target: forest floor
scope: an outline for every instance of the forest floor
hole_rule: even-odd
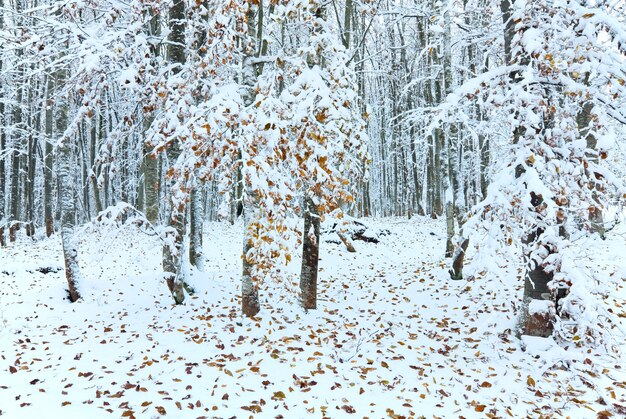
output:
[[[502,260],[498,269],[483,275],[475,272],[469,280],[450,281],[443,255],[445,225],[427,218],[366,220],[373,228],[390,230],[378,244],[355,242],[358,253],[347,253],[341,245],[322,243],[318,310],[303,312],[295,294],[299,257],[285,269],[285,282],[265,284],[261,290],[262,310],[254,321],[239,316],[241,224],[209,223],[205,225],[206,272],[194,272],[193,282],[198,292],[183,305],[174,306],[160,275],[161,249],[157,240],[129,226],[116,230],[85,229],[80,250],[83,300],[71,305],[67,299],[59,236],[33,242],[25,238],[0,251],[0,416],[10,418],[160,418],[198,418],[412,417],[471,418],[500,417],[556,417],[590,418],[626,415],[626,365],[620,356],[579,348],[575,344],[557,346],[552,339],[517,340],[512,333],[521,296],[520,264]],[[616,298],[606,302],[622,317],[626,317],[626,227],[619,225],[605,242],[595,238],[580,245],[580,260],[615,282]],[[626,351],[626,336],[615,330],[615,345]]]

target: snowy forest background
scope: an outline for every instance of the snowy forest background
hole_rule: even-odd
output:
[[[623,296],[619,267],[600,266],[597,248],[620,255],[626,130],[626,5],[622,0],[458,1],[309,0],[81,1],[0,0],[0,241],[5,287],[21,268],[9,269],[12,248],[32,252],[45,237],[61,237],[63,277],[70,301],[88,301],[90,279],[82,255],[93,247],[94,234],[129,228],[159,244],[149,252],[161,270],[152,282],[168,290],[171,298],[161,304],[194,304],[189,298],[209,291],[199,280],[220,244],[237,249],[237,294],[231,304],[247,323],[263,317],[265,294],[278,286],[308,313],[327,298],[319,287],[326,279],[319,266],[327,235],[339,239],[332,251],[354,252],[356,240],[383,242],[389,233],[407,246],[391,257],[400,265],[408,261],[407,249],[439,262],[431,264],[439,281],[463,280],[461,287],[482,277],[502,280],[500,294],[484,283],[478,288],[516,306],[506,336],[525,349],[529,342],[519,336],[549,338],[552,352],[572,346],[598,354],[599,359],[620,359],[625,337],[619,309]],[[622,380],[613,379],[612,403],[573,404],[605,416],[625,413]],[[469,411],[497,416],[508,408],[476,401]],[[441,229],[442,239],[431,249],[424,231]],[[347,402],[329,417],[354,413]],[[347,255],[323,269],[338,272]],[[522,382],[535,393],[535,380],[529,374]],[[251,403],[246,410],[261,414],[263,404]],[[272,393],[278,403],[287,398],[283,390]],[[139,415],[126,401],[125,416]],[[606,256],[605,262],[621,262],[621,256]],[[579,264],[583,247],[588,265]],[[141,247],[144,239],[126,244]]]

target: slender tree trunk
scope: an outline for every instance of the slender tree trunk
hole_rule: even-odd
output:
[[[151,155],[147,150],[143,150],[146,152],[144,159],[143,173],[144,177],[145,210],[146,218],[153,224],[158,223],[159,207],[160,183],[158,166],[159,164],[159,160],[158,156]]]
[[[21,197],[20,194],[19,182],[22,159],[20,155],[23,144],[22,138],[25,131],[23,124],[23,95],[25,83],[23,79],[24,75],[23,53],[23,49],[20,48],[16,50],[16,61],[17,63],[15,71],[17,81],[15,101],[13,105],[13,128],[11,131],[11,144],[12,148],[11,157],[10,196],[9,209],[9,238],[12,243],[16,240],[16,232],[19,228],[19,213]],[[22,24],[24,6],[21,0],[14,1],[16,19],[14,21],[17,26],[15,30],[17,31]]]
[[[184,237],[184,214],[178,213],[169,217],[169,228],[166,234],[166,243],[163,248],[163,259],[162,263],[166,282],[169,289],[176,304],[182,304],[185,297],[184,292],[185,288],[190,294],[193,290],[185,284],[182,274],[181,266],[182,262],[181,257],[183,252],[182,245],[182,237]]]
[[[5,215],[6,187],[5,162],[6,140],[6,135],[5,131],[7,123],[4,108],[5,110],[4,98],[0,96],[0,246],[5,246]],[[0,69],[2,69],[2,63],[0,60]],[[0,7],[2,7],[2,0],[0,0]],[[2,22],[2,18],[0,16],[0,22]]]
[[[512,44],[513,38],[515,34],[515,23],[512,17],[513,11],[511,0],[500,0],[500,6],[502,14],[502,18],[504,25],[504,39],[505,61],[505,65],[509,65],[512,61]]]
[[[0,247],[4,247],[6,245],[5,238],[5,200],[6,196],[5,189],[5,181],[6,177],[5,172],[5,158],[4,158],[6,147],[5,140],[6,142],[5,129],[6,124],[4,120],[4,103],[0,102]]]
[[[243,198],[244,233],[242,277],[242,312],[244,316],[253,317],[260,311],[260,305],[258,293],[258,284],[259,278],[255,278],[255,270],[254,261],[247,255],[252,248],[253,238],[256,233],[255,217],[258,211],[259,199],[248,179],[243,178]],[[242,83],[245,89],[244,98],[244,104],[247,108],[253,105],[254,97],[254,91],[257,76],[253,61],[255,53],[254,41],[257,37],[257,29],[255,25],[257,8],[251,1],[247,3],[247,18],[249,45],[244,46],[244,55],[242,66]]]
[[[314,202],[308,195],[305,199],[303,242],[302,264],[301,268],[300,287],[302,294],[302,305],[304,309],[317,309],[317,286],[320,240],[320,218]]]
[[[243,182],[241,167],[239,166],[236,172],[235,184],[233,190],[234,194],[233,201],[233,219],[231,220],[231,224],[234,223],[234,218],[240,217],[243,212],[243,200],[244,180]],[[241,152],[239,152],[238,157],[239,161],[241,158]]]
[[[204,259],[202,245],[203,224],[204,218],[204,209],[202,197],[203,193],[202,185],[197,185],[191,192],[190,221],[190,240],[189,257],[191,265],[195,266],[198,270],[203,271],[204,269]]]
[[[343,35],[342,33],[344,48],[349,49],[351,44],[352,26],[353,4],[353,0],[346,0],[345,4],[344,15],[344,22]]]
[[[464,260],[467,250],[469,243],[469,238],[464,238],[456,249],[454,254],[452,258],[452,268],[449,272],[452,280],[459,280],[463,279],[463,270]]]
[[[487,197],[487,192],[489,184],[488,172],[490,164],[490,142],[488,137],[480,133],[479,138],[480,168],[480,184],[481,198],[484,199]],[[479,109],[478,112],[482,112]]]
[[[33,237],[35,233],[34,200],[34,193],[36,162],[36,157],[37,139],[31,135],[29,138],[28,172],[27,176],[26,189],[27,208],[26,212],[27,218],[27,236]]]
[[[25,140],[26,153],[23,159],[24,168],[22,176],[22,194],[23,198],[22,205],[22,218],[25,229],[26,236],[31,238],[34,234],[34,219],[33,215],[34,195],[34,182],[35,174],[34,169],[36,161],[36,156],[35,152],[36,146],[36,140],[32,133],[39,128],[39,112],[34,112],[34,104],[39,102],[39,97],[35,98],[38,93],[38,89],[39,83],[29,76],[26,85],[29,87],[27,101],[25,108],[27,115],[25,127],[28,127],[28,136]],[[29,73],[32,71],[32,63],[28,69]]]
[[[22,116],[21,104],[22,100],[22,88],[18,88],[17,100],[17,104],[14,109],[14,118],[13,145],[13,150],[11,154],[11,198],[10,202],[9,229],[9,238],[12,243],[16,240],[16,233],[19,228],[19,214],[20,192],[19,184],[21,163],[21,158],[20,154],[21,144]]]
[[[445,210],[447,233],[445,257],[452,257],[454,249],[453,241],[455,234],[455,210],[457,195],[457,188],[454,181],[454,160],[456,156],[456,143],[458,140],[458,130],[455,122],[449,122],[444,145],[444,161],[442,165],[442,174],[444,191]],[[443,83],[445,87],[445,92],[447,96],[452,93],[454,85],[452,67],[451,32],[451,3],[448,3],[445,8],[444,15],[443,54]],[[438,103],[441,103],[442,98],[439,98]]]
[[[586,154],[587,161],[598,164],[597,140],[590,125],[592,118],[592,114],[593,104],[589,102],[585,102],[577,115],[576,121],[581,137],[585,139],[588,151]],[[592,184],[594,205],[590,206],[589,211],[590,232],[594,233],[598,233],[603,240],[605,237],[605,231],[602,205],[595,184]],[[589,74],[585,75],[585,84],[588,84]],[[588,176],[590,179],[594,179],[593,173],[589,173]]]
[[[184,300],[184,288],[190,293],[194,291],[186,284],[182,269],[183,245],[183,240],[185,232],[185,208],[175,208],[170,201],[171,213],[167,219],[169,228],[167,243],[163,248],[163,267],[167,284],[176,304],[181,304]],[[170,33],[168,39],[168,61],[174,65],[173,75],[178,74],[186,61],[185,40],[185,2],[181,0],[176,0],[169,11],[169,19]],[[175,162],[180,152],[178,146],[174,145],[167,152],[169,162]]]
[[[6,93],[4,89],[0,89],[0,247],[6,246],[5,236],[6,184],[6,176],[5,172],[6,168],[5,162],[6,142],[6,128],[8,124],[7,117],[5,111],[5,95]],[[0,16],[0,31],[4,30],[4,16]],[[0,73],[3,69],[3,64],[2,57],[0,54]],[[4,10],[4,0],[0,0],[0,10]]]
[[[52,98],[52,94],[55,86],[53,77],[47,75],[45,122],[45,132],[46,134],[44,164],[43,170],[44,178],[44,221],[46,232],[46,236],[50,237],[54,232],[53,199],[52,193],[53,189],[53,143],[53,116],[54,102]]]
[[[72,163],[74,152],[74,145],[71,138],[62,138],[57,150],[58,156],[58,185],[60,193],[61,217],[61,232],[66,276],[69,292],[69,298],[71,302],[75,302],[81,297],[78,286],[80,279],[80,270],[78,262],[78,240],[74,232],[76,220],[76,204]],[[64,134],[68,121],[68,105],[66,100],[61,99],[57,104],[55,116],[56,126],[56,132],[59,137]],[[55,85],[61,86],[66,76],[60,71],[55,78]]]
[[[243,212],[244,224],[244,233],[242,273],[242,312],[244,316],[253,317],[260,311],[260,305],[257,285],[260,279],[254,276],[254,261],[249,258],[248,254],[252,247],[252,237],[256,232],[257,228],[253,222],[252,218],[258,204],[257,199],[252,196],[247,196],[244,200],[244,208]]]
[[[88,162],[89,162],[85,148],[87,140],[86,125],[81,122],[79,129],[79,154],[81,173],[81,183],[83,215],[83,219],[87,220],[91,219],[91,207],[90,202],[89,187]]]
[[[434,213],[438,216],[442,216],[445,210],[443,196],[446,191],[443,187],[443,183],[446,178],[444,161],[446,161],[444,153],[446,152],[445,145],[445,133],[440,129],[435,129],[434,138],[434,166],[433,170],[434,176]]]
[[[145,207],[145,214],[148,221],[153,224],[156,224],[158,220],[159,210],[159,201],[160,183],[158,166],[159,162],[159,158],[151,153],[150,149],[151,148],[144,144],[143,153],[143,160],[142,164],[143,178],[143,187]],[[151,125],[153,118],[149,118],[145,123],[145,125]],[[146,126],[143,130],[147,130]]]
[[[93,194],[96,215],[103,211],[103,209],[98,182],[98,174],[99,170],[96,166],[96,153],[98,142],[97,131],[98,133],[97,124],[97,119],[102,117],[100,116],[94,115],[90,132],[90,141],[89,160],[90,172],[89,176],[91,183],[91,187]]]
[[[58,181],[61,192],[61,233],[64,257],[66,277],[68,283],[69,297],[71,302],[77,301],[80,297],[78,286],[80,275],[80,270],[78,262],[78,240],[74,233],[75,221],[75,198],[72,185],[71,164],[72,151],[69,143],[70,139],[64,139],[65,144],[58,149],[59,157],[59,166]]]

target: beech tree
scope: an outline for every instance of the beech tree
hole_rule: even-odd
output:
[[[572,266],[569,254],[573,241],[578,237],[598,230],[599,215],[606,204],[610,188],[624,189],[620,183],[602,163],[617,133],[612,129],[625,121],[623,110],[613,105],[624,100],[623,26],[609,15],[603,4],[591,7],[575,0],[550,3],[516,4],[503,13],[515,22],[514,30],[508,28],[511,21],[506,21],[505,43],[510,41],[511,63],[501,71],[492,73],[493,80],[483,79],[484,84],[491,86],[488,105],[513,115],[508,118],[512,158],[498,176],[498,182],[491,186],[486,199],[481,206],[482,217],[491,225],[491,234],[506,243],[521,243],[526,265],[523,305],[520,321],[520,333],[537,336],[549,336],[556,329],[558,336],[567,337],[573,333],[582,338],[594,341],[605,327],[589,321],[598,306],[590,296],[599,294],[594,278],[578,274]],[[562,299],[556,312],[557,296]]]
[[[6,176],[5,172],[6,168],[5,162],[6,142],[6,128],[8,124],[7,118],[5,114],[5,104],[7,93],[6,82],[3,77],[0,87],[0,246],[5,246],[5,227],[7,223],[5,216],[5,211],[6,193],[5,188]],[[4,57],[0,55],[0,73],[2,73],[4,69]],[[4,30],[4,13],[0,18],[0,32]],[[4,9],[4,0],[0,0],[0,9]]]

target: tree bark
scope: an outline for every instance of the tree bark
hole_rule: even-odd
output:
[[[185,288],[190,294],[192,289],[186,285],[181,270],[182,261],[181,257],[183,252],[182,245],[182,239],[184,236],[184,214],[178,213],[169,217],[169,228],[166,234],[166,243],[163,247],[163,258],[162,263],[165,279],[168,287],[176,304],[183,304],[185,297]]]
[[[469,243],[469,238],[464,238],[460,244],[457,248],[452,259],[452,267],[449,272],[452,280],[459,280],[463,279],[463,271],[464,259]]]
[[[317,309],[317,287],[320,241],[320,218],[314,202],[308,195],[305,199],[303,242],[303,246],[302,261],[300,283],[302,305],[305,310],[313,309]],[[340,238],[342,234],[338,233]]]
[[[149,222],[153,224],[156,224],[158,220],[159,210],[159,203],[160,181],[158,171],[159,158],[151,153],[148,147],[144,147],[143,168],[143,173],[145,212],[146,217]]]
[[[6,191],[6,176],[5,171],[6,167],[5,162],[6,140],[6,127],[8,123],[5,111],[5,105],[4,101],[6,92],[2,88],[0,91],[0,246],[2,247],[6,245],[5,240],[5,213]],[[4,19],[0,15],[0,31],[4,30]],[[2,54],[0,55],[0,72],[3,68]],[[4,0],[0,0],[0,9],[4,10]]]
[[[244,233],[242,277],[242,312],[244,316],[253,317],[260,311],[260,305],[258,291],[258,284],[259,278],[254,277],[254,261],[247,256],[252,247],[252,237],[256,231],[256,227],[252,221],[252,217],[254,213],[257,204],[255,198],[248,196],[244,202],[244,209],[243,213],[244,223]]]
[[[97,131],[98,133],[97,124],[98,115],[94,115],[90,132],[90,143],[89,158],[90,172],[89,176],[91,183],[95,206],[96,215],[103,211],[102,201],[100,195],[100,189],[98,183],[98,171],[96,165],[96,153],[98,142]]]
[[[23,73],[22,64],[19,64],[17,70],[18,85],[17,89],[16,100],[13,110],[13,131],[11,161],[11,194],[9,220],[9,238],[12,243],[16,240],[16,233],[19,228],[19,224],[20,190],[19,186],[20,172],[22,161],[20,154],[22,143],[21,135],[24,130],[22,109],[23,103],[23,91],[24,85],[21,80]],[[22,56],[22,50],[17,50],[18,61],[20,61]]]
[[[169,230],[166,243],[163,248],[163,268],[166,282],[176,304],[181,304],[185,297],[184,292],[185,288],[190,294],[194,291],[186,284],[182,269],[183,245],[183,240],[185,232],[185,208],[176,208],[170,201],[171,213],[167,219]],[[174,65],[172,72],[174,76],[179,73],[186,61],[185,40],[185,2],[181,0],[176,0],[169,11],[169,19],[170,33],[168,39],[168,61]],[[166,151],[169,162],[175,162],[180,152],[176,144]]]
[[[189,257],[191,265],[195,266],[198,270],[203,271],[204,269],[204,259],[202,245],[203,224],[204,218],[204,211],[202,195],[203,195],[203,188],[201,184],[195,187],[191,192],[190,219],[190,240]]]
[[[592,118],[592,114],[593,104],[589,102],[585,102],[582,107],[576,118],[577,125],[581,137],[585,139],[588,151],[585,154],[587,159],[596,165],[599,161],[598,157],[597,140],[590,125]],[[589,209],[590,232],[599,234],[604,240],[606,231],[605,232],[603,213],[602,207],[595,183],[591,185],[592,191],[593,204]],[[585,84],[588,84],[589,74],[585,75]],[[593,173],[587,173],[590,179],[594,178]]]
[[[244,233],[242,277],[242,312],[244,316],[253,317],[260,311],[260,305],[258,293],[258,284],[259,278],[255,277],[255,263],[248,254],[252,248],[254,236],[257,228],[254,219],[256,215],[259,203],[257,192],[253,190],[249,180],[244,177],[242,179],[243,194],[242,198],[244,223]],[[242,68],[242,84],[244,88],[244,104],[247,108],[253,105],[255,95],[254,90],[256,83],[257,76],[253,61],[256,50],[254,46],[254,42],[257,36],[257,29],[255,25],[258,21],[255,17],[257,13],[257,6],[251,1],[247,3],[248,9],[246,13],[247,17],[249,45],[243,45],[244,53]]]
[[[53,111],[54,103],[52,97],[52,93],[54,89],[54,80],[52,76],[47,76],[46,99],[45,122],[45,131],[46,135],[44,163],[43,171],[44,177],[44,222],[47,237],[50,237],[54,232],[53,199],[52,193],[53,187],[53,143]]]
[[[452,257],[454,249],[453,241],[455,234],[455,213],[457,201],[458,187],[456,181],[454,161],[456,156],[456,152],[458,137],[458,129],[456,123],[452,121],[448,123],[447,131],[443,143],[443,157],[442,172],[444,195],[447,238],[445,254],[446,257]],[[443,57],[443,83],[446,95],[453,93],[454,87],[452,64],[451,31],[451,5],[449,4],[445,7],[444,14]],[[442,102],[443,98],[439,97],[438,103]],[[452,114],[447,117],[452,118]]]
[[[29,138],[29,143],[28,148],[29,152],[28,159],[28,169],[26,186],[25,188],[26,192],[27,208],[26,207],[27,236],[32,237],[35,235],[35,222],[34,211],[35,199],[34,194],[36,162],[37,160],[35,151],[37,147],[37,139],[31,135]]]
[[[65,267],[66,279],[68,283],[69,299],[71,302],[75,302],[81,297],[78,286],[80,278],[80,270],[78,262],[78,240],[75,236],[74,231],[76,220],[76,205],[75,194],[73,186],[72,171],[73,146],[71,138],[62,138],[57,150],[59,163],[58,172],[58,185],[60,192],[61,218],[61,233]],[[56,132],[58,136],[62,136],[67,126],[67,103],[57,104],[55,116],[56,124]],[[61,85],[64,78],[63,71],[56,75],[55,85]]]

